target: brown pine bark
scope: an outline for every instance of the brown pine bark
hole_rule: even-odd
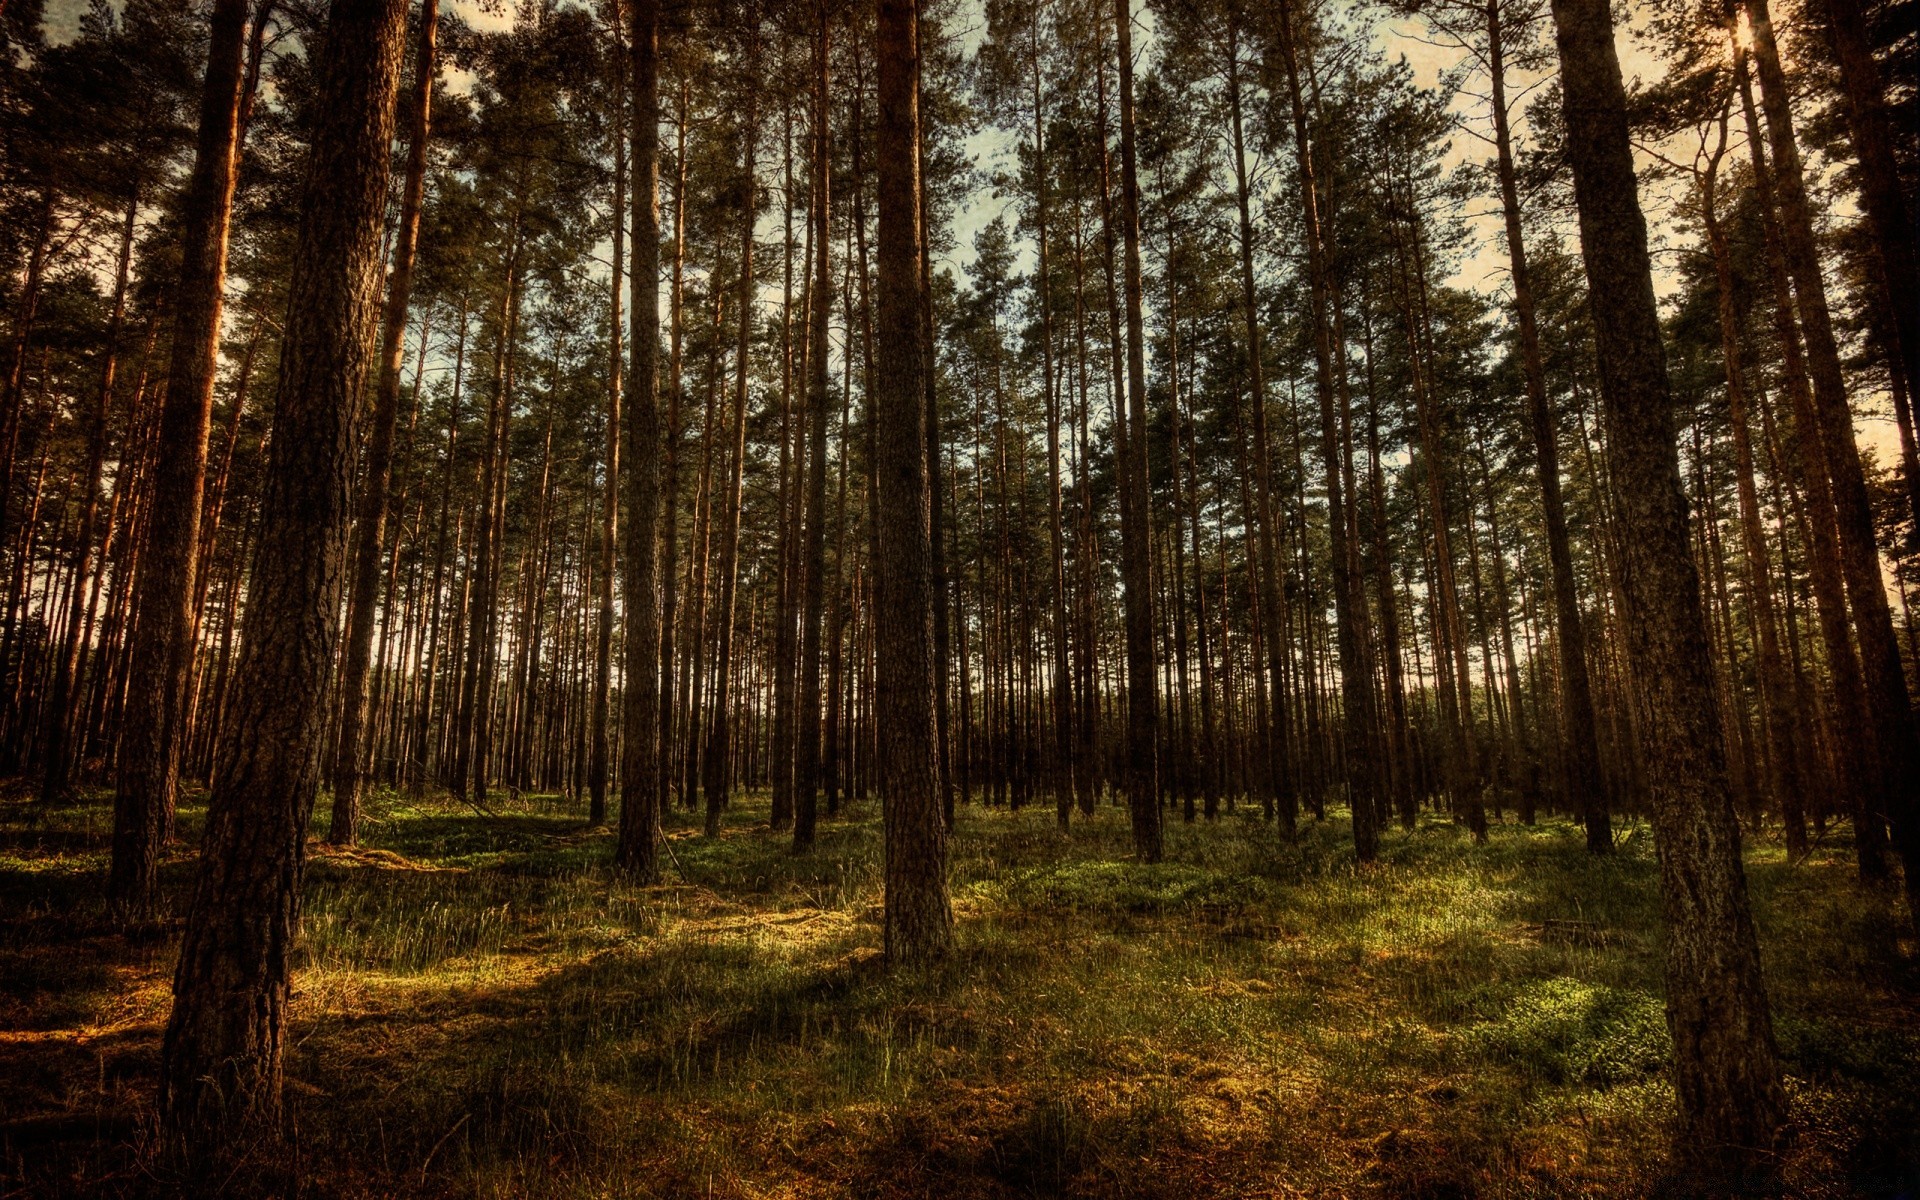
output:
[[[1920,754],[1905,673],[1893,629],[1871,509],[1824,284],[1800,162],[1786,81],[1779,60],[1766,0],[1744,0],[1753,33],[1753,57],[1761,82],[1762,104],[1773,154],[1782,246],[1804,333],[1819,435],[1832,486],[1841,562],[1858,645],[1873,755],[1864,764],[1869,822],[1889,822],[1904,868],[1909,913],[1920,921]]]
[[[1735,66],[1767,256],[1771,314],[1782,361],[1783,384],[1793,416],[1789,469],[1797,478],[1804,508],[1806,541],[1810,548],[1808,568],[1816,616],[1826,654],[1834,720],[1831,728],[1839,751],[1833,757],[1831,774],[1839,807],[1854,820],[1857,864],[1863,878],[1876,881],[1887,877],[1886,841],[1880,823],[1867,818],[1874,748],[1862,676],[1847,610],[1830,479],[1821,445],[1806,359],[1794,313],[1793,286],[1787,270],[1780,220],[1775,203],[1774,173],[1766,152],[1747,67],[1750,56],[1739,52],[1739,36],[1731,28],[1736,13],[1729,8],[1729,23],[1736,49]]]
[[[833,304],[833,279],[831,269],[831,189],[830,30],[827,4],[819,4],[814,64],[813,175],[810,209],[815,277],[811,287],[808,368],[809,445],[804,556],[804,591],[799,669],[794,841],[796,850],[812,846],[815,836],[822,750],[822,639],[825,607],[826,459],[829,395],[830,320]]]
[[[921,284],[921,210],[918,0],[876,0],[878,213],[877,325],[878,373],[874,407],[877,462],[875,596],[879,775],[885,828],[885,941],[888,958],[905,965],[946,959],[953,943],[953,921],[946,880],[947,832],[940,802],[934,695],[931,511],[922,308],[928,301]]]
[[[169,369],[158,429],[161,451],[154,460],[145,542],[136,589],[127,705],[122,719],[112,860],[108,882],[109,904],[129,917],[147,916],[155,907],[158,857],[170,820],[180,751],[186,688],[191,666],[190,628],[211,400],[217,364],[232,199],[235,186],[247,10],[246,0],[218,0],[212,11],[208,67],[204,84],[194,167],[183,201],[183,241]]]
[[[1227,73],[1238,224],[1238,254],[1242,305],[1246,327],[1248,375],[1253,413],[1255,524],[1258,552],[1256,570],[1260,622],[1267,630],[1281,627],[1281,583],[1275,526],[1271,472],[1272,450],[1268,422],[1263,353],[1253,266],[1253,235],[1245,144],[1237,24],[1229,25]],[[1284,831],[1292,836],[1296,806],[1284,757],[1285,735],[1286,659],[1284,643],[1276,637],[1266,639],[1271,722],[1262,739],[1269,747],[1265,791],[1280,798],[1280,813]]]
[[[702,780],[705,803],[705,833],[718,836],[721,812],[727,806],[732,778],[732,667],[736,628],[736,600],[751,340],[754,311],[754,222],[756,210],[755,145],[758,135],[757,111],[751,99],[742,127],[743,157],[741,188],[741,253],[736,301],[738,310],[735,355],[735,377],[729,450],[729,478],[724,495],[716,614],[714,687]]]
[[[1376,798],[1367,783],[1365,750],[1372,725],[1372,678],[1363,661],[1365,634],[1360,625],[1364,597],[1357,595],[1357,561],[1352,548],[1346,504],[1350,459],[1343,446],[1336,414],[1334,334],[1331,307],[1337,303],[1327,257],[1327,234],[1323,226],[1290,2],[1280,0],[1280,49],[1285,65],[1295,144],[1297,177],[1307,249],[1323,472],[1327,499],[1337,645],[1342,681],[1342,712],[1349,765],[1348,787],[1357,860],[1368,863],[1377,856]],[[1344,378],[1339,386],[1341,407],[1346,408]]]
[[[620,828],[615,860],[621,869],[642,883],[657,880],[661,813],[661,775],[658,748],[660,653],[658,557],[659,467],[658,369],[659,203],[658,0],[631,0],[632,144],[634,219],[631,274],[633,297],[630,313],[633,373],[625,432],[626,560],[624,573],[626,678],[623,712]]]
[[[612,206],[612,250],[610,263],[608,368],[599,553],[594,581],[596,610],[594,676],[590,686],[588,783],[590,823],[597,826],[606,823],[611,749],[609,731],[611,680],[613,664],[614,594],[621,494],[620,457],[622,384],[624,345],[622,290],[626,256],[628,151],[627,77],[631,60],[614,67],[613,136],[615,152]],[[616,61],[626,42],[621,1],[615,0],[611,15]]]
[[[780,423],[780,452],[778,465],[776,546],[778,561],[773,648],[773,707],[771,723],[770,829],[785,830],[794,822],[795,759],[794,712],[799,664],[798,622],[804,496],[797,477],[804,468],[804,439],[794,401],[794,249],[793,224],[797,198],[793,168],[793,107],[791,95],[783,103],[783,202]],[[809,219],[801,271],[810,272],[813,223]],[[811,306],[810,291],[803,296],[803,304]],[[806,374],[805,356],[802,352],[801,374]],[[808,327],[804,310],[801,325]]]
[[[1120,222],[1123,246],[1126,341],[1127,444],[1118,450],[1129,459],[1120,479],[1131,501],[1122,511],[1122,576],[1127,655],[1127,788],[1136,860],[1145,863],[1159,862],[1163,854],[1158,788],[1158,688],[1155,665],[1147,436],[1145,359],[1139,205],[1135,147],[1131,0],[1115,0],[1120,128]]]
[[[1729,425],[1735,454],[1736,488],[1747,574],[1747,592],[1755,628],[1759,681],[1769,750],[1767,790],[1781,811],[1790,856],[1797,861],[1808,852],[1803,776],[1794,729],[1794,688],[1781,652],[1773,586],[1771,558],[1754,481],[1755,467],[1749,428],[1747,384],[1742,357],[1732,263],[1724,232],[1718,217],[1715,192],[1720,153],[1713,155],[1700,185],[1700,207],[1709,249],[1715,267]],[[1724,150],[1727,128],[1724,116],[1720,129],[1720,151]]]
[[[360,810],[362,741],[368,712],[368,680],[378,596],[379,565],[386,534],[404,338],[425,188],[425,171],[435,59],[438,0],[423,0],[416,46],[409,147],[399,220],[395,230],[372,419],[355,529],[353,580],[349,599],[346,656],[343,664],[341,718],[333,776],[333,803],[328,841],[335,846],[351,846],[357,841]]]
[[[1890,115],[1884,82],[1869,40],[1865,12],[1860,0],[1823,0],[1828,32],[1838,64],[1849,133],[1856,158],[1861,205],[1866,211],[1878,253],[1887,308],[1892,325],[1895,355],[1909,384],[1920,379],[1920,257],[1894,154],[1896,119]],[[1912,115],[1907,113],[1906,136],[1912,137]]]
[[[1680,1119],[1674,1145],[1677,1182],[1683,1190],[1713,1194],[1764,1179],[1785,1106],[1728,783],[1697,569],[1689,552],[1687,507],[1679,477],[1676,434],[1644,222],[1640,211],[1612,18],[1605,0],[1555,0],[1553,7],[1563,82],[1568,155],[1573,171],[1618,512],[1625,642],[1634,667],[1667,930],[1666,986]]]
[[[305,828],[317,790],[327,682],[337,641],[359,397],[370,365],[370,335],[377,314],[380,252],[397,81],[408,12],[404,0],[336,0],[315,59],[319,95],[299,219],[279,370],[273,433],[233,706],[244,717],[215,769],[201,866],[174,977],[174,1002],[163,1043],[159,1105],[164,1139],[190,1154],[243,1150],[254,1138],[278,1138],[282,1042],[290,980],[289,954],[297,928]]]
[[[1529,264],[1526,253],[1512,150],[1505,85],[1505,35],[1501,22],[1501,0],[1486,0],[1492,112],[1498,176],[1528,403],[1529,423],[1541,493],[1554,605],[1561,716],[1561,750],[1568,806],[1583,819],[1589,852],[1600,854],[1611,852],[1612,839],[1602,780],[1591,684],[1585,653],[1584,623],[1572,561],[1565,506],[1560,483],[1557,424],[1547,389]]]
[[[70,745],[79,716],[74,691],[80,668],[88,606],[83,585],[91,571],[99,514],[99,494],[106,452],[107,430],[125,309],[140,191],[137,181],[130,191],[123,223],[99,384],[87,427],[88,460],[80,500],[80,517],[72,554],[73,585],[69,601],[64,639],[47,708],[43,755],[42,799],[49,802],[64,798],[70,787],[72,751]]]
[[[11,499],[21,424],[26,366],[38,304],[51,254],[55,220],[55,195],[51,188],[43,188],[38,206],[38,220],[22,286],[14,307],[8,373],[0,394],[0,498]],[[0,502],[0,546],[9,540],[6,516],[11,505]],[[7,631],[10,639],[13,630],[10,622]],[[6,617],[12,622],[11,608]],[[244,4],[240,16],[244,20]]]

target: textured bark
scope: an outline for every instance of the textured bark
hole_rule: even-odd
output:
[[[658,348],[659,204],[658,0],[631,0],[632,144],[634,219],[631,274],[633,301],[630,312],[633,371],[625,431],[626,559],[624,576],[626,677],[623,711],[620,830],[616,856],[617,865],[641,882],[658,878],[661,778],[658,744],[659,613],[658,548],[659,477]]]
[[[1804,539],[1810,548],[1808,567],[1816,614],[1826,655],[1834,718],[1831,730],[1839,748],[1832,761],[1833,788],[1840,806],[1854,820],[1857,863],[1863,879],[1885,879],[1888,869],[1882,825],[1866,818],[1874,749],[1858,657],[1854,648],[1842,577],[1831,485],[1821,443],[1800,331],[1794,316],[1794,300],[1774,197],[1773,178],[1747,72],[1748,56],[1738,52],[1739,37],[1732,28],[1736,14],[1729,10],[1729,26],[1736,48],[1735,75],[1740,92],[1756,194],[1761,214],[1771,296],[1770,311],[1782,359],[1783,384],[1793,416],[1789,470],[1797,479],[1804,509]]]
[[[72,578],[64,639],[47,708],[43,755],[42,799],[55,802],[66,795],[71,777],[71,742],[79,714],[74,693],[89,622],[85,583],[91,570],[99,513],[99,499],[120,336],[124,322],[130,268],[140,191],[137,182],[130,192],[123,223],[99,384],[87,427],[88,458],[80,500],[80,518],[72,553]]]
[[[1700,204],[1704,230],[1715,266],[1728,416],[1735,456],[1737,498],[1747,572],[1747,592],[1755,628],[1759,681],[1769,749],[1767,791],[1782,813],[1790,856],[1797,861],[1807,853],[1804,782],[1793,725],[1794,689],[1780,649],[1770,553],[1754,480],[1755,467],[1749,428],[1747,382],[1741,352],[1733,268],[1725,236],[1716,211],[1715,189],[1720,158],[1716,153],[1700,184]],[[1721,124],[1721,149],[1725,145],[1726,123]]]
[[[1529,422],[1541,492],[1555,616],[1561,708],[1561,748],[1568,806],[1583,819],[1590,853],[1610,853],[1612,840],[1600,762],[1591,684],[1585,652],[1584,622],[1573,568],[1565,506],[1560,483],[1557,424],[1546,384],[1531,277],[1524,240],[1505,93],[1504,34],[1500,21],[1502,0],[1487,0],[1490,80],[1497,167],[1528,404]]]
[[[627,70],[615,69],[613,110],[615,153],[612,207],[612,249],[610,266],[608,371],[605,415],[602,505],[599,553],[594,581],[596,609],[594,674],[591,685],[588,768],[589,822],[597,826],[606,823],[610,757],[609,719],[615,610],[614,598],[621,497],[620,455],[622,382],[625,338],[622,299],[626,247],[628,158]],[[620,29],[621,6],[616,0],[614,11],[616,55],[627,39]]]
[[[831,130],[828,9],[823,1],[818,14],[819,27],[815,46],[813,179],[810,206],[815,277],[811,287],[808,371],[809,446],[804,557],[804,589],[799,670],[794,844],[798,850],[814,843],[822,749],[822,640],[825,599],[826,450],[829,400],[830,319],[833,303],[833,280],[830,262],[831,226]]]
[[[1147,436],[1145,354],[1138,181],[1136,168],[1130,0],[1115,0],[1121,150],[1120,222],[1123,242],[1128,442],[1118,450],[1130,460],[1120,477],[1131,501],[1122,513],[1122,576],[1127,655],[1127,788],[1136,860],[1146,863],[1159,862],[1163,853],[1158,787],[1158,684],[1155,663]]]
[[[1556,0],[1553,6],[1563,81],[1568,156],[1573,169],[1620,529],[1620,567],[1625,643],[1634,668],[1667,931],[1666,972],[1668,1022],[1674,1041],[1674,1081],[1681,1112],[1674,1147],[1681,1189],[1716,1194],[1764,1179],[1784,1112],[1784,1098],[1740,854],[1739,832],[1728,788],[1718,705],[1697,572],[1689,551],[1687,507],[1679,477],[1675,427],[1643,218],[1638,201],[1613,24],[1605,0]]]
[[[1073,746],[1074,713],[1069,656],[1070,628],[1068,614],[1060,462],[1061,397],[1054,364],[1054,333],[1051,298],[1052,284],[1049,237],[1049,196],[1044,103],[1040,65],[1040,37],[1037,5],[1031,14],[1030,53],[1035,219],[1038,265],[1036,284],[1041,333],[1042,381],[1047,427],[1048,525],[1051,584],[1051,704],[1054,727],[1054,759],[1051,780],[1055,794],[1056,818],[1062,830],[1068,827],[1077,786]]]
[[[877,333],[878,373],[874,403],[876,463],[875,610],[879,774],[885,829],[885,945],[890,960],[911,964],[942,960],[952,951],[953,923],[946,878],[947,834],[940,803],[934,701],[931,511],[924,381],[921,256],[918,0],[876,0],[878,211]]]
[[[192,650],[188,645],[204,484],[207,436],[223,306],[230,214],[236,175],[247,9],[246,0],[218,0],[212,11],[208,68],[204,84],[194,167],[184,195],[182,260],[175,299],[175,321],[146,518],[147,535],[136,586],[127,704],[122,720],[109,903],[129,916],[143,916],[154,909],[158,857],[172,811]]]
[[[372,640],[378,609],[379,566],[386,536],[403,348],[423,202],[433,80],[437,69],[435,54],[438,0],[424,0],[416,46],[408,154],[399,221],[393,232],[393,247],[372,417],[355,529],[354,562],[347,621],[347,641],[341,688],[341,721],[333,773],[333,802],[328,841],[340,847],[357,842],[360,811],[362,740],[367,717]]]
[[[1858,645],[1872,752],[1864,764],[1867,823],[1889,821],[1904,866],[1909,910],[1920,921],[1920,754],[1907,683],[1893,629],[1871,509],[1825,289],[1799,157],[1786,81],[1778,59],[1766,0],[1744,0],[1753,33],[1753,59],[1759,75],[1768,135],[1773,153],[1782,245],[1805,339],[1820,440],[1832,488],[1841,562]]]
[[[1282,54],[1285,64],[1293,126],[1303,223],[1306,235],[1323,472],[1327,498],[1337,645],[1342,681],[1342,712],[1349,769],[1348,788],[1357,860],[1367,863],[1377,857],[1376,797],[1368,783],[1366,747],[1371,733],[1373,682],[1363,660],[1366,633],[1360,626],[1365,599],[1360,593],[1346,504],[1351,468],[1336,416],[1335,341],[1330,309],[1337,302],[1327,260],[1327,233],[1323,228],[1290,2],[1279,3]],[[1346,409],[1344,369],[1338,386],[1340,407]]]
[[[11,317],[12,335],[7,376],[0,394],[0,498],[11,499],[14,482],[14,470],[20,434],[26,364],[38,304],[52,247],[56,196],[50,188],[42,191],[38,207],[37,229],[28,258],[24,280]],[[0,547],[11,539],[6,518],[11,504],[0,502]],[[7,615],[7,633],[11,639],[13,610],[10,605]],[[216,38],[221,31],[218,25],[214,31]],[[244,19],[244,3],[239,11]]]
[[[782,832],[794,823],[795,754],[794,715],[799,654],[796,609],[800,602],[800,570],[804,495],[797,476],[804,468],[803,413],[796,412],[794,393],[794,249],[793,224],[797,198],[793,158],[793,106],[791,96],[783,102],[783,202],[780,421],[776,535],[778,562],[773,647],[773,696],[770,747],[770,829]],[[810,269],[813,224],[809,219],[801,267],[803,277]],[[802,312],[801,374],[805,375],[807,312]],[[810,309],[811,293],[802,296]]]
[[[687,109],[690,97],[690,79],[682,75],[676,118],[674,247],[669,302],[669,359],[667,368],[668,412],[664,435],[659,543],[661,547],[661,648],[660,652],[658,744],[662,777],[660,801],[664,812],[672,780],[676,779],[674,754],[675,712],[674,674],[679,560],[678,554],[679,456],[682,439],[684,296]]]
[[[732,772],[731,694],[737,615],[738,559],[754,301],[754,222],[756,209],[755,144],[758,136],[757,113],[751,102],[742,127],[743,156],[741,192],[741,254],[736,300],[738,306],[732,427],[729,436],[729,477],[724,496],[716,621],[714,689],[702,781],[705,803],[705,831],[710,837],[719,834],[720,814],[728,803]]]
[[[237,728],[215,768],[203,856],[174,978],[174,1001],[162,1049],[160,1112],[164,1138],[191,1153],[243,1148],[251,1139],[278,1137],[282,1041],[298,912],[305,826],[315,797],[328,677],[336,649],[359,397],[370,365],[395,96],[407,11],[405,0],[336,0],[315,59],[320,95],[302,195],[277,385],[274,426],[233,705]]]
[[[1873,54],[1862,0],[1823,0],[1829,35],[1839,68],[1848,128],[1856,159],[1861,206],[1866,210],[1879,256],[1897,358],[1909,383],[1920,379],[1920,255],[1894,155],[1896,133],[1880,71]],[[1906,135],[1912,137],[1912,112],[1906,113]]]
[[[1241,299],[1246,329],[1249,385],[1253,415],[1254,500],[1258,561],[1255,569],[1259,602],[1259,623],[1269,630],[1281,628],[1281,580],[1276,538],[1264,361],[1253,262],[1253,233],[1243,125],[1243,102],[1239,72],[1238,25],[1229,28],[1227,69],[1236,191]],[[1266,638],[1270,722],[1262,737],[1269,748],[1266,786],[1261,790],[1280,799],[1280,814],[1284,830],[1290,837],[1294,829],[1296,806],[1284,757],[1285,736],[1286,656],[1283,639]]]

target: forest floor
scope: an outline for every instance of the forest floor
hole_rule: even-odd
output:
[[[667,884],[631,889],[610,874],[612,836],[555,798],[525,797],[484,815],[460,803],[375,796],[366,849],[344,854],[313,846],[286,1057],[293,1142],[276,1166],[308,1196],[1013,1197],[1631,1197],[1657,1190],[1669,1133],[1656,874],[1645,826],[1623,827],[1621,853],[1596,861],[1570,824],[1498,825],[1484,847],[1441,818],[1385,836],[1379,865],[1356,872],[1341,819],[1311,824],[1289,845],[1245,809],[1210,826],[1170,824],[1164,865],[1132,865],[1124,810],[1106,807],[1062,835],[1049,808],[962,809],[951,853],[958,959],[933,974],[888,973],[880,962],[880,828],[871,804],[823,824],[817,849],[800,858],[767,829],[764,797],[738,802],[716,840],[674,813]],[[111,819],[106,797],[48,810],[20,795],[0,800],[0,1196],[113,1195],[156,1189],[142,1159],[179,920],[130,939],[108,925],[100,898]],[[1749,849],[1749,873],[1794,1114],[1785,1172],[1794,1195],[1913,1195],[1920,1169],[1920,969],[1883,896],[1856,886],[1842,832],[1798,866],[1767,840]],[[193,864],[184,848],[167,861],[166,884],[179,911]],[[182,810],[190,846],[202,813]]]

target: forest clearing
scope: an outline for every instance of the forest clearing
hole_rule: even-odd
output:
[[[1644,825],[1626,830],[1617,855],[1594,859],[1568,823],[1497,824],[1486,847],[1439,819],[1386,839],[1378,866],[1356,873],[1337,816],[1279,847],[1253,813],[1170,830],[1167,864],[1134,866],[1122,812],[1109,808],[1065,836],[1042,809],[963,811],[952,847],[956,961],[929,973],[894,977],[879,968],[879,851],[866,813],[824,823],[815,853],[796,859],[765,827],[765,797],[747,798],[714,841],[670,819],[674,863],[660,886],[628,888],[610,868],[610,837],[549,797],[529,797],[487,816],[454,801],[416,805],[374,796],[363,852],[314,851],[289,1029],[288,1090],[301,1195],[864,1197],[1647,1196],[1658,1182],[1672,1104],[1660,991],[1658,907]],[[7,1195],[133,1194],[164,1017],[171,932],[116,933],[91,882],[103,868],[104,807],[76,805],[36,828],[10,800],[0,832],[9,923],[0,953]],[[1920,1167],[1920,1035],[1910,943],[1902,947],[1885,898],[1858,893],[1843,854],[1825,846],[1797,867],[1763,842],[1749,866],[1792,1108],[1783,1176],[1794,1196],[1896,1195]]]
[[[1920,0],[24,0],[0,0],[0,1196],[1309,1197],[1910,1197],[1920,1190],[1920,444]]]

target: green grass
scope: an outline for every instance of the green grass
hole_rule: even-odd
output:
[[[297,1169],[311,1195],[952,1197],[1127,1196],[1631,1197],[1648,1193],[1664,1168],[1670,1107],[1655,872],[1644,827],[1610,860],[1592,860],[1571,825],[1497,826],[1485,847],[1438,818],[1386,837],[1379,865],[1355,869],[1341,819],[1309,827],[1289,845],[1245,811],[1213,826],[1170,826],[1164,865],[1131,864],[1124,812],[1107,807],[1063,836],[1047,808],[962,811],[952,850],[959,955],[937,972],[887,972],[880,962],[879,822],[867,806],[827,823],[805,857],[766,831],[763,799],[739,803],[715,840],[675,813],[666,884],[636,890],[610,872],[611,838],[554,797],[528,797],[489,818],[455,803],[375,796],[367,852],[310,861],[287,1061]],[[136,1192],[176,928],[128,938],[112,930],[98,901],[109,821],[98,799],[48,811],[25,799],[0,805],[0,1195]],[[1860,890],[1838,848],[1793,867],[1765,840],[1750,850],[1749,873],[1795,1114],[1785,1173],[1796,1195],[1891,1194],[1920,1180],[1920,979],[1885,895]],[[183,850],[164,869],[178,904],[193,865]]]

